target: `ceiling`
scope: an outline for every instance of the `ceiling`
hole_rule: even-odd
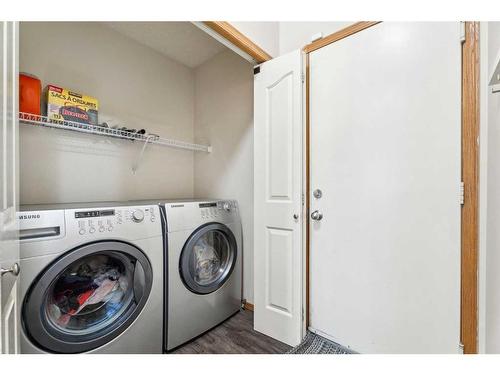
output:
[[[191,68],[195,68],[228,48],[197,27],[189,22],[104,22],[105,25],[126,36],[161,53],[162,54],[178,62]]]

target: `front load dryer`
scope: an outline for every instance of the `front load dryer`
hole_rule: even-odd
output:
[[[159,207],[154,205],[138,206],[127,206],[116,203],[108,204],[88,204],[25,207],[19,212],[21,267],[20,287],[22,302],[20,315],[21,329],[21,353],[163,353],[163,238]]]
[[[167,258],[166,319],[167,323],[166,336],[166,346],[167,352],[196,337],[227,319],[241,308],[242,296],[242,231],[237,202],[232,200],[207,200],[205,201],[179,201],[162,203],[161,207],[166,213],[167,241]]]

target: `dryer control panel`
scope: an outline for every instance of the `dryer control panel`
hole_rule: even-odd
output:
[[[201,219],[211,219],[215,220],[226,217],[237,210],[237,206],[236,201],[219,201],[216,202],[199,203],[200,212],[201,216]]]
[[[237,201],[233,200],[207,200],[209,201],[179,202],[171,202],[165,204],[167,219],[167,228],[169,232],[192,229],[196,228],[201,225],[213,222],[225,224],[240,221],[238,205]]]

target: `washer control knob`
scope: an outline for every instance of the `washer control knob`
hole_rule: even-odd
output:
[[[84,228],[82,228],[79,230],[79,234],[82,235],[86,233],[84,232],[86,232]]]
[[[137,223],[142,222],[144,219],[144,213],[142,210],[138,209],[136,210],[134,210],[132,214],[132,220]]]
[[[224,202],[223,204],[223,208],[224,210],[229,212],[231,210],[231,206],[229,202]]]

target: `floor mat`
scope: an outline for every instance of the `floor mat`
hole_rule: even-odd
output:
[[[357,353],[336,343],[326,339],[318,335],[311,332],[308,332],[305,338],[300,344],[289,351],[285,354],[355,354]]]

